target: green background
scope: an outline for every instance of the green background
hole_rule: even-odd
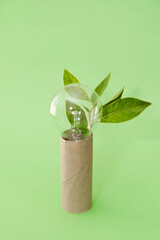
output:
[[[91,1],[20,0],[0,0],[0,7],[0,167],[0,240],[69,240],[73,239],[100,240],[160,240],[160,127],[159,92],[160,84],[159,77],[160,47],[160,1],[156,0],[112,1],[107,0]],[[125,86],[124,97],[129,96],[152,102],[151,107],[147,108],[140,116],[129,122],[118,124],[101,124],[94,132],[93,204],[92,210],[82,214],[70,214],[63,211],[60,204],[60,136],[52,122],[49,112],[50,103],[53,96],[63,85],[62,79],[64,67],[71,72],[83,83],[93,88],[111,71],[112,77],[108,88],[102,98],[103,104]]]

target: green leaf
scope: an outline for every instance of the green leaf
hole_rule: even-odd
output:
[[[104,91],[107,87],[111,76],[111,73],[109,73],[107,77],[95,88],[95,92],[100,96],[102,95]]]
[[[102,123],[118,123],[127,121],[137,116],[147,107],[152,104],[150,102],[146,102],[135,98],[131,98],[127,97],[129,98],[119,99],[112,103],[107,106],[104,105],[103,108],[103,114],[101,120]]]
[[[110,104],[115,101],[119,99],[121,99],[122,95],[124,91],[124,88],[122,88],[111,100],[104,105],[104,107],[108,106]]]
[[[97,94],[94,92],[93,92],[91,96],[91,102],[93,106],[95,106],[99,98]]]
[[[79,83],[79,80],[69,72],[69,71],[65,69],[64,72],[63,78],[64,84],[65,85],[71,84],[74,83]]]
[[[89,101],[90,101],[90,100],[86,92],[84,92],[86,91],[77,85],[79,84],[73,85],[75,84],[70,84],[72,85],[69,85],[66,87],[65,88],[67,92],[71,97],[82,100]]]
[[[87,132],[88,132],[88,123],[84,110],[79,106],[70,101],[66,100],[66,114],[69,121],[72,127],[75,127],[74,124],[75,124],[74,121],[74,116],[73,111],[76,111],[79,115],[79,120],[77,120],[76,128],[77,126],[77,128],[81,130],[83,134]]]

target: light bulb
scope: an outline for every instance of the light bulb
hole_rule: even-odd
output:
[[[71,84],[67,85],[56,94],[53,98],[50,108],[50,112],[57,127],[60,133],[62,138],[73,141],[86,139],[91,135],[96,126],[100,121],[102,114],[102,105],[99,97],[96,92],[91,90],[86,86],[79,83]]]

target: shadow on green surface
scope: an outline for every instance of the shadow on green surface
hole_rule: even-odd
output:
[[[116,173],[116,170],[119,164],[121,164],[121,163],[123,159],[123,148],[121,142],[119,145],[116,141],[116,143],[114,143],[114,148],[117,150],[113,152],[112,143],[110,145],[107,152],[99,150],[101,152],[100,161],[96,161],[94,162],[93,175],[93,205],[96,205],[98,201],[103,193],[103,192],[107,192],[107,189],[110,184]],[[104,148],[105,150],[105,146],[103,145],[101,146],[102,150]],[[95,154],[95,158],[96,160],[98,154],[99,153]],[[104,201],[107,201],[107,194],[105,194],[106,198]]]

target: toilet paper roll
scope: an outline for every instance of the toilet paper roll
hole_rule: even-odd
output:
[[[81,213],[87,211],[91,208],[92,204],[92,170],[93,148],[93,134],[90,137],[84,140],[76,141],[71,141],[61,138],[61,200],[62,208],[66,211],[72,213]]]

